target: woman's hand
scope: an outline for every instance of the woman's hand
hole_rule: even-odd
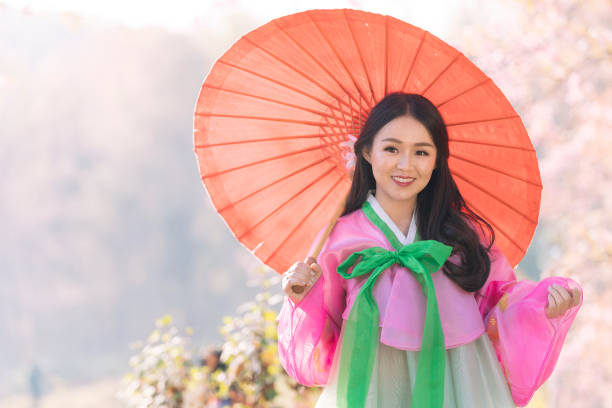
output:
[[[281,282],[283,291],[286,294],[296,303],[302,300],[320,276],[322,272],[321,268],[314,258],[310,257],[304,262],[297,262],[292,265],[290,269],[285,272],[282,276]],[[294,287],[303,289],[300,293],[294,291]]]
[[[548,287],[548,302],[545,310],[546,316],[550,319],[564,315],[567,310],[580,304],[580,296],[581,298],[580,290],[576,288],[569,291],[557,284]]]

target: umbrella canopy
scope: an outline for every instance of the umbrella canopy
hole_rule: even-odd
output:
[[[311,10],[275,19],[243,36],[214,64],[202,86],[194,115],[194,143],[201,176],[213,204],[237,239],[265,264],[281,274],[297,260],[304,259],[317,234],[330,220],[351,186],[352,146],[371,108],[388,93],[397,91],[422,94],[437,106],[447,124],[450,151],[449,166],[460,191],[469,206],[493,226],[497,243],[513,266],[518,263],[526,251],[537,225],[542,187],[535,151],[519,116],[497,86],[460,52],[428,32],[395,18],[357,10]]]

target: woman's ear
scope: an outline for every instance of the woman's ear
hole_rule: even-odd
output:
[[[370,151],[370,149],[368,148],[364,148],[362,151],[362,155],[367,162],[371,164]]]

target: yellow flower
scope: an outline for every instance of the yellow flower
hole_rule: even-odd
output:
[[[185,329],[185,333],[190,336],[194,334],[194,329],[192,327],[188,327]]]
[[[153,331],[149,337],[149,340],[153,342],[155,342],[159,341],[160,337],[160,331],[156,329],[156,330]]]
[[[167,314],[161,318],[156,321],[156,325],[160,327],[164,327],[172,323],[172,319],[171,315]]]
[[[218,393],[219,397],[224,398],[226,398],[228,395],[229,390],[228,385],[222,382],[223,383],[219,383],[219,389]]]
[[[244,392],[246,396],[250,396],[254,395],[255,391],[253,384],[249,383],[245,383],[242,389]]]
[[[269,339],[275,339],[277,334],[277,330],[276,327],[268,325],[264,329],[264,338]]]
[[[266,310],[263,314],[263,317],[265,321],[269,321],[271,322],[275,321],[276,317],[276,313],[275,312],[270,310]]]
[[[277,375],[280,373],[280,369],[278,365],[274,364],[276,365],[271,365],[267,367],[267,373],[273,376]]]
[[[269,344],[261,353],[261,360],[266,364],[272,364],[276,361],[277,355],[277,346],[274,344]]]

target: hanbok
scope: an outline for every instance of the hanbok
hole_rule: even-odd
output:
[[[545,314],[549,285],[558,284],[566,288],[580,287],[570,278],[552,277],[536,282],[525,280],[517,281],[514,271],[500,250],[494,246],[490,252],[491,266],[489,277],[481,289],[476,292],[465,291],[444,274],[442,269],[431,274],[444,338],[445,354],[444,387],[444,407],[510,407],[526,405],[534,393],[552,373],[567,333],[580,305],[571,308],[562,316],[550,320]],[[302,300],[296,304],[287,295],[277,319],[279,358],[287,373],[305,386],[324,386],[317,408],[338,407],[338,370],[347,319],[357,295],[366,278],[343,279],[336,271],[339,265],[353,253],[371,247],[393,248],[384,232],[367,217],[362,208],[339,218],[322,249],[317,261],[322,266],[322,275]],[[377,346],[365,406],[369,408],[409,407],[414,386],[425,321],[426,298],[422,288],[411,271],[396,263],[380,274],[373,287],[373,294],[380,314]],[[415,211],[407,236],[401,232],[370,192],[366,201],[402,245],[411,244],[417,235]],[[447,261],[458,262],[454,254]],[[364,358],[354,354],[351,358]]]

